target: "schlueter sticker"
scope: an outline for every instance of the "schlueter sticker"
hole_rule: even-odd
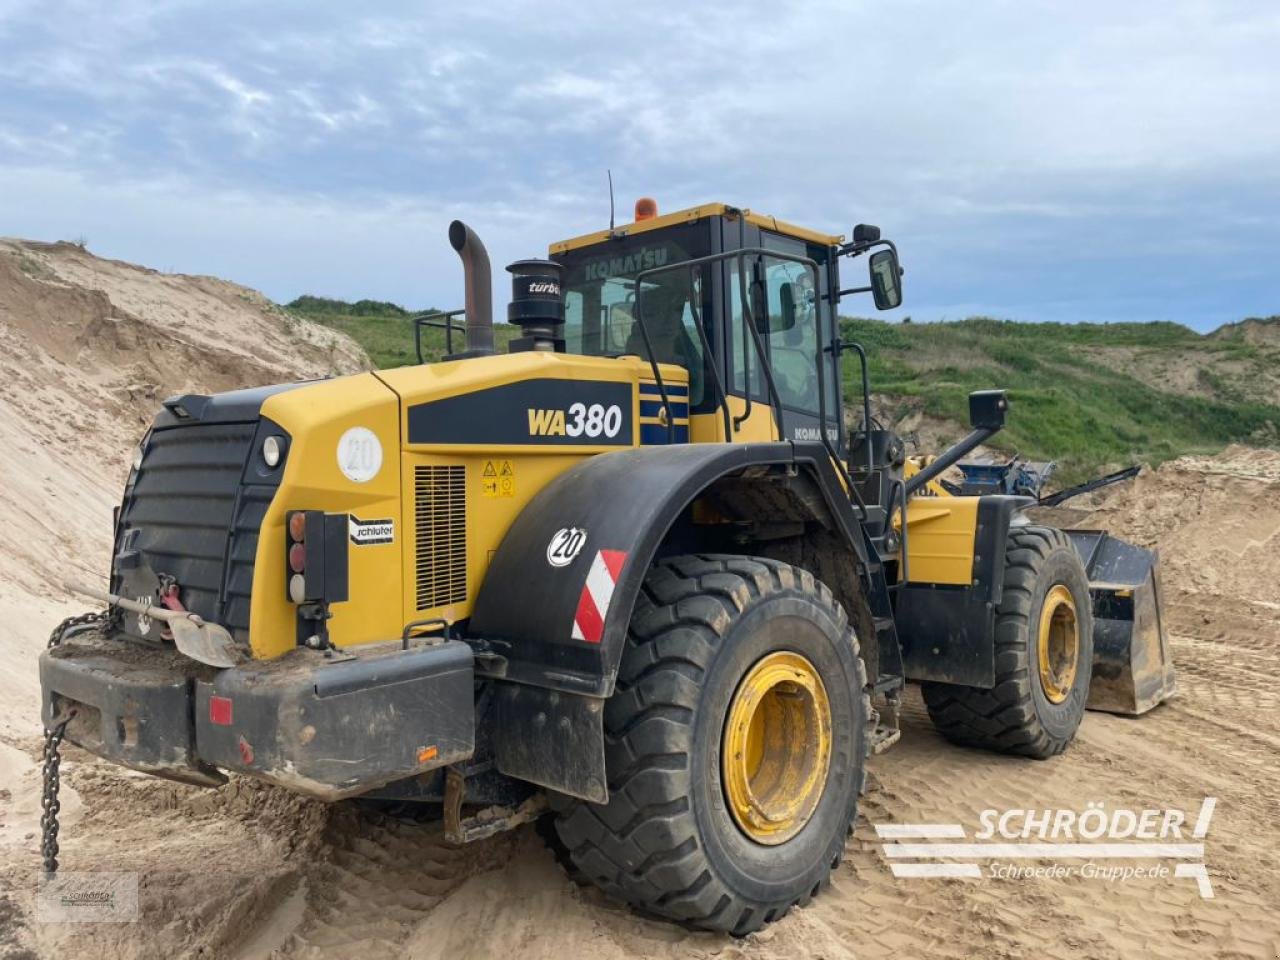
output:
[[[546,558],[549,564],[554,567],[564,567],[569,565],[577,556],[585,544],[587,537],[586,530],[571,527],[558,530],[551,539],[546,550]]]
[[[351,543],[358,545],[366,545],[390,543],[394,541],[394,519],[368,520],[362,520],[350,515],[349,520],[349,530]]]

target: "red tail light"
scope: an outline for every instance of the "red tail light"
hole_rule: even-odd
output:
[[[348,569],[347,548],[350,520],[348,514],[330,514],[317,510],[296,510],[286,514],[287,535],[285,574],[288,598],[294,604],[344,602],[348,595]]]

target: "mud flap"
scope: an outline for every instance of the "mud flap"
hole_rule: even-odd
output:
[[[497,683],[497,729],[502,734],[496,738],[497,767],[502,773],[596,803],[607,803],[609,794],[602,772],[605,768],[605,744],[603,726],[603,699],[516,684]]]
[[[1088,709],[1127,715],[1141,715],[1175,693],[1174,671],[1162,609],[1157,554],[1098,531],[1065,531],[1080,555],[1088,576],[1094,616],[1094,659]]]

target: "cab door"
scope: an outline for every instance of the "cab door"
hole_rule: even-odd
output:
[[[825,350],[834,335],[832,310],[821,294],[827,289],[827,248],[736,221],[725,221],[725,249],[762,247],[788,256],[810,258],[819,264],[817,275],[803,263],[763,254],[725,260],[723,267],[724,348],[721,369],[731,415],[727,438],[723,418],[709,418],[692,426],[694,439],[726,439],[736,442],[755,442],[785,439],[800,442],[821,442],[820,393],[825,390],[826,431],[832,443],[838,445],[842,431],[838,366]],[[763,365],[767,363],[784,412],[780,430]]]

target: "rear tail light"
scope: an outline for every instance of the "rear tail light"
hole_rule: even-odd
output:
[[[348,599],[348,562],[347,549],[349,520],[348,515],[306,510],[290,512],[286,518],[287,537],[286,570],[288,597],[294,604],[342,602]]]

